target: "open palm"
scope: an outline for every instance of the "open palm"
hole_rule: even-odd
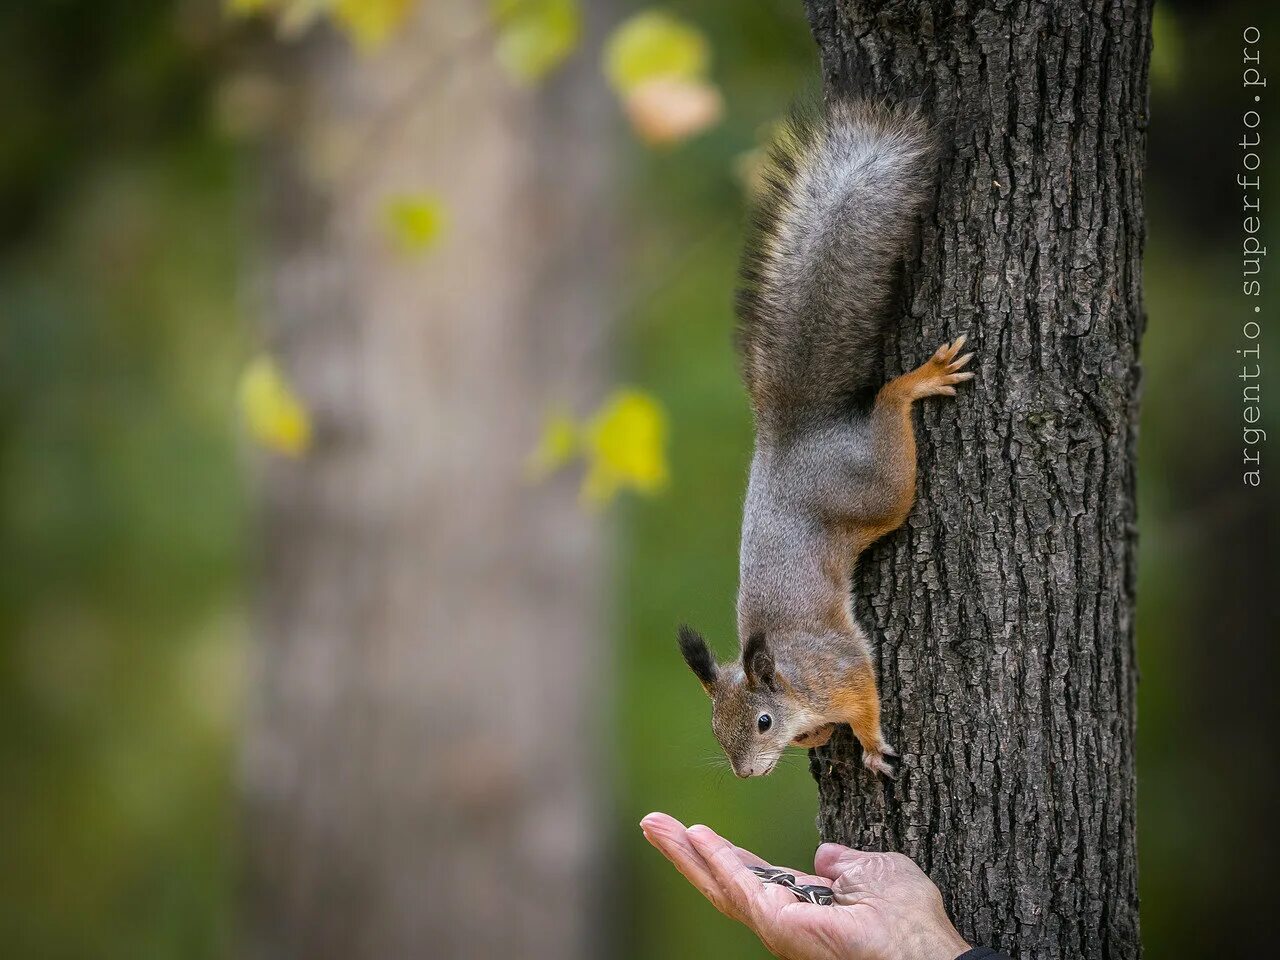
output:
[[[910,859],[902,855],[864,852],[834,844],[824,844],[817,850],[813,874],[786,867],[799,884],[820,884],[833,887],[836,903],[829,907],[803,902],[782,886],[764,883],[748,868],[767,864],[762,858],[734,845],[703,825],[687,828],[666,814],[654,813],[640,823],[645,835],[718,910],[752,929],[771,953],[786,960],[953,960],[969,948],[948,920],[938,889]]]

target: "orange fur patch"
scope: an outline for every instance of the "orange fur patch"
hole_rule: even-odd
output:
[[[880,733],[880,708],[875,677],[869,663],[863,662],[848,674],[845,683],[832,699],[833,710],[843,722],[848,723],[866,752],[879,753],[882,745]]]

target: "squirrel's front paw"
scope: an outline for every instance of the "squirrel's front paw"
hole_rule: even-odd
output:
[[[955,395],[955,384],[974,378],[973,372],[960,372],[969,362],[973,356],[972,352],[959,356],[959,352],[966,342],[967,337],[962,335],[951,344],[945,344],[939,348],[931,358],[914,372],[915,381],[913,393],[914,399],[938,395]]]
[[[824,746],[830,739],[835,729],[835,724],[827,724],[814,730],[808,731],[795,738],[791,743],[795,746],[808,749]]]
[[[882,742],[879,751],[870,751],[864,749],[862,761],[866,768],[876,774],[884,776],[891,780],[897,780],[897,768],[892,761],[896,761],[897,755],[893,748],[888,744]]]

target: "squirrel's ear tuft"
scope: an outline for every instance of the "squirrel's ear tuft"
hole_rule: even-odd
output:
[[[684,623],[678,629],[679,646],[686,663],[709,693],[717,678],[717,664],[703,636]]]
[[[750,635],[743,649],[743,666],[748,682],[752,684],[762,684],[767,687],[773,687],[775,680],[775,660],[767,646],[765,634],[761,631]]]

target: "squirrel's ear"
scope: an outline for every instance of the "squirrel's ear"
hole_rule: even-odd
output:
[[[775,681],[775,660],[767,646],[765,634],[760,631],[749,636],[743,651],[743,666],[748,682],[754,684],[762,684],[771,688]]]
[[[709,694],[717,678],[717,664],[703,636],[683,623],[678,630],[679,645],[683,656],[688,665]]]

